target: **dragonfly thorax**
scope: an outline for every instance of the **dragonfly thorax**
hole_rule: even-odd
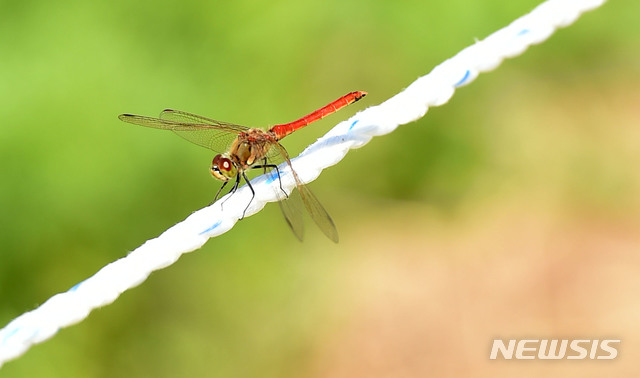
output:
[[[217,179],[226,182],[233,178],[237,177],[237,169],[235,165],[226,155],[218,154],[213,158],[212,163],[210,170],[211,174]]]
[[[246,170],[265,157],[272,146],[278,142],[275,136],[272,132],[259,129],[250,129],[247,131],[239,134],[229,150],[229,156],[242,169]]]

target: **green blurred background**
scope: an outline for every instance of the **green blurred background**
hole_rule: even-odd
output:
[[[549,39],[458,91],[447,105],[432,109],[421,119],[348,154],[340,164],[325,171],[311,186],[337,223],[342,241],[335,246],[309,223],[305,243],[299,243],[287,228],[274,204],[160,272],[79,324],[66,329],[0,369],[0,377],[86,377],[141,376],[280,377],[571,376],[633,375],[640,369],[634,359],[640,351],[638,252],[640,248],[640,37],[640,2],[610,2]],[[290,121],[352,90],[368,90],[366,99],[286,139],[285,144],[293,156],[339,121],[392,96],[439,63],[533,9],[540,1],[267,1],[206,2],[202,1],[4,1],[0,5],[0,325],[76,284],[210,202],[219,185],[207,172],[212,154],[169,133],[123,124],[116,116],[125,112],[155,116],[167,106],[238,124],[262,126]],[[501,338],[622,338],[618,359],[611,361],[543,362],[488,361],[491,341]]]

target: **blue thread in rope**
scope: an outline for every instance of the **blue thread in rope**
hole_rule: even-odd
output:
[[[222,224],[222,221],[220,219],[219,221],[215,223],[211,226],[203,231],[198,234],[201,235],[202,235],[212,231],[218,227]]]
[[[458,87],[464,84],[470,76],[471,73],[470,70],[466,70],[465,74],[464,74],[463,78],[453,85],[456,87]]]
[[[2,343],[4,343],[13,336],[21,330],[21,328],[17,328],[12,330],[2,339]]]
[[[270,184],[274,182],[278,177],[278,174],[274,173],[275,174],[269,174],[267,178],[265,180],[266,184]],[[286,177],[288,174],[288,172],[286,171],[282,172],[284,171],[281,168],[279,175],[280,178]]]

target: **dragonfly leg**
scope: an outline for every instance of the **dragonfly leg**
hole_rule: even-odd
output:
[[[238,173],[234,184],[230,191],[227,193],[235,193],[236,189],[237,190],[240,180],[240,174]],[[221,204],[221,210],[224,204],[230,197],[227,197]],[[218,193],[219,194],[220,192],[227,182],[225,182],[219,190]],[[216,197],[217,199],[217,194]]]
[[[242,176],[247,184],[252,193],[252,196],[245,209],[243,212],[242,217],[239,219],[243,219],[245,216],[245,214],[254,198],[255,198],[255,191],[252,186],[244,171],[242,171]],[[237,181],[235,186],[234,187],[234,191],[237,186]]]
[[[210,203],[209,205],[212,205],[218,198],[223,189],[226,185],[228,182],[229,181],[225,181],[219,189],[216,194],[214,198]]]
[[[268,168],[272,168],[276,170],[276,172],[279,183],[280,190],[282,191],[286,198],[288,198],[289,197],[285,190],[283,189],[282,184],[280,173],[280,172],[277,165],[273,164],[264,164],[260,165],[255,165],[251,168],[264,168],[264,172],[267,173],[266,169]]]

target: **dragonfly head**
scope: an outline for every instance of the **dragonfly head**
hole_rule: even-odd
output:
[[[213,158],[212,163],[210,170],[211,174],[217,179],[226,182],[233,178],[237,176],[237,169],[233,162],[225,155],[219,154]]]

